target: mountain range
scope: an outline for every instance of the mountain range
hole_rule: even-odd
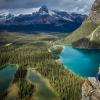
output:
[[[23,31],[27,32],[36,31],[41,31],[45,32],[43,31],[52,32],[68,32],[66,33],[72,32],[80,26],[84,20],[86,16],[87,15],[83,15],[74,13],[70,13],[70,14],[64,11],[52,10],[50,10],[46,7],[48,6],[42,6],[42,7],[35,9],[36,8],[32,9],[31,8],[31,13],[27,14],[29,13],[20,14],[22,13],[18,14],[14,14],[14,11],[13,11],[9,13],[9,10],[7,13],[6,11],[0,14],[0,31],[6,30],[9,31]],[[24,11],[19,11],[22,12]]]

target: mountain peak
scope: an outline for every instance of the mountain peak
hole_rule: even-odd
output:
[[[44,5],[39,9],[39,13],[45,14],[43,13],[49,13],[49,11],[46,5]]]

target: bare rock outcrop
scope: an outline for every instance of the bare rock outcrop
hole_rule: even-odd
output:
[[[96,78],[92,77],[94,78],[88,78],[85,82],[82,87],[82,100],[100,100],[100,81],[97,81]]]

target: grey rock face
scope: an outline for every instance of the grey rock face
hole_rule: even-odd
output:
[[[100,81],[98,81],[94,78],[88,78],[85,82],[82,87],[82,100],[100,100]]]

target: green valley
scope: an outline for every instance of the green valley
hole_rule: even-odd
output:
[[[5,34],[7,33],[1,33],[2,38],[0,40],[2,43],[2,45],[0,47],[0,66],[3,66],[1,67],[11,64],[13,64],[18,66],[18,68],[15,75],[14,80],[12,83],[12,87],[14,85],[15,88],[18,88],[18,90],[20,89],[19,85],[16,86],[16,84],[19,84],[23,87],[24,90],[22,90],[23,92],[22,96],[18,95],[18,92],[16,98],[22,97],[21,98],[26,100],[29,95],[27,95],[31,92],[24,92],[27,91],[34,91],[29,89],[32,89],[30,88],[25,90],[24,86],[25,84],[25,87],[30,87],[31,85],[32,84],[25,79],[29,68],[35,70],[39,73],[40,73],[42,77],[46,78],[50,84],[50,88],[51,86],[54,90],[57,98],[59,98],[63,100],[69,99],[72,100],[76,100],[81,98],[81,90],[82,84],[84,81],[83,79],[78,76],[74,75],[73,73],[68,70],[64,68],[65,67],[57,62],[57,60],[60,58],[55,54],[61,49],[52,50],[54,51],[49,52],[48,49],[49,48],[53,46],[53,42],[63,37],[55,36],[43,35],[43,34],[39,36],[39,34],[37,35],[31,35],[15,33],[11,34],[13,33]],[[10,95],[11,94],[9,90],[9,88],[2,93],[0,97],[4,98]],[[38,84],[34,82],[32,83],[35,88],[34,93],[38,91],[36,87],[36,84]],[[30,98],[32,97],[37,98],[35,95],[31,95]],[[46,89],[47,92],[48,93],[48,91],[50,90]],[[46,94],[49,96],[51,94]],[[10,89],[12,88],[11,86]],[[24,99],[23,97],[24,95]]]

